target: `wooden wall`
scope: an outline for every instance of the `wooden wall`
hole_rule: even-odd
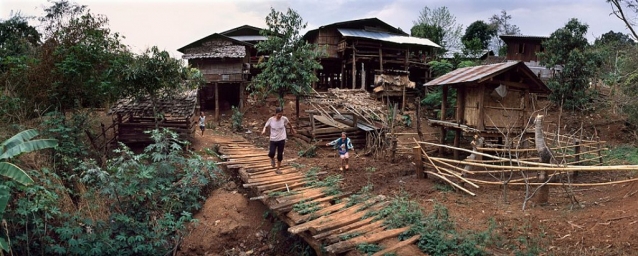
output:
[[[215,59],[209,58],[207,59],[193,59],[189,61],[192,66],[199,69],[204,75],[207,81],[241,81],[242,79],[243,63],[244,59],[234,59],[229,58],[225,59]]]
[[[519,89],[514,89],[508,86],[506,95],[503,99],[494,92],[496,85],[485,84],[486,88],[484,94],[480,96],[478,88],[470,87],[466,96],[465,104],[464,117],[466,124],[472,127],[479,127],[480,113],[479,105],[480,97],[484,97],[484,114],[483,123],[486,128],[492,127],[505,128],[518,128],[523,127],[527,120],[526,111],[527,106],[525,102],[527,98],[525,92]]]
[[[336,28],[331,28],[327,29],[320,29],[317,37],[314,42],[321,47],[325,47],[325,49],[328,55],[327,58],[339,58],[338,51],[338,46],[341,39],[341,36],[338,32]]]
[[[508,60],[514,60],[526,62],[533,61],[539,61],[535,53],[542,52],[541,42],[534,40],[524,40],[511,42],[507,43],[507,53],[506,55]]]

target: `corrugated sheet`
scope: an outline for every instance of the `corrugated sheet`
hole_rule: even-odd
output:
[[[453,71],[435,79],[425,84],[425,86],[439,85],[454,84],[470,82],[476,82],[495,73],[502,71],[518,64],[520,62],[515,62],[506,62],[488,65],[484,65],[457,69]]]
[[[268,39],[267,37],[259,35],[247,35],[245,36],[230,36],[230,38],[240,41],[245,41],[243,42],[250,41],[264,41]]]
[[[440,46],[428,39],[422,38],[412,37],[386,33],[382,32],[375,32],[358,29],[351,29],[339,28],[338,31],[345,37],[352,37],[365,38],[382,41],[394,43],[398,44],[413,45],[419,45],[435,47],[440,48]]]
[[[503,39],[541,39],[541,40],[545,39],[549,39],[549,37],[547,36],[543,36],[525,35],[500,35],[499,37]]]

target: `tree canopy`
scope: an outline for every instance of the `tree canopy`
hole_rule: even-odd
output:
[[[589,101],[592,98],[587,89],[591,78],[596,74],[597,68],[600,62],[599,56],[589,50],[589,45],[585,36],[589,26],[580,22],[576,19],[572,17],[565,26],[553,32],[548,40],[543,42],[544,52],[538,54],[541,64],[552,69],[559,69],[555,76],[551,78],[548,84],[549,88],[553,91],[550,96],[550,100],[564,107],[571,109],[582,109]]]
[[[488,48],[490,40],[495,36],[497,31],[495,27],[489,25],[483,21],[479,20],[474,22],[468,26],[465,33],[461,39],[463,43],[466,50],[471,53],[475,53],[479,52]]]
[[[442,54],[451,49],[460,49],[461,44],[460,41],[462,34],[462,25],[456,23],[456,17],[449,12],[448,8],[444,6],[431,10],[428,6],[424,7],[416,21],[413,21],[413,26],[411,30],[411,35],[416,37],[427,38],[438,44],[443,48],[439,50],[439,54]]]
[[[266,18],[267,29],[260,31],[261,34],[269,38],[265,41],[256,44],[256,48],[262,53],[268,54],[266,61],[258,63],[257,67],[261,69],[261,73],[254,78],[248,89],[253,90],[253,93],[259,93],[263,96],[273,93],[277,93],[281,102],[286,93],[291,93],[297,96],[303,95],[309,93],[312,88],[311,83],[318,81],[314,71],[318,69],[323,69],[318,60],[323,53],[316,45],[310,44],[303,40],[300,31],[306,28],[307,23],[304,23],[300,15],[295,11],[289,8],[286,13],[280,12],[271,7],[271,12]]]
[[[512,18],[505,10],[501,10],[501,14],[495,14],[489,19],[489,23],[491,26],[496,28],[496,35],[492,38],[491,43],[491,49],[498,53],[500,56],[505,55],[507,51],[504,42],[500,39],[499,35],[518,35],[521,33],[519,27],[510,23],[510,21]]]

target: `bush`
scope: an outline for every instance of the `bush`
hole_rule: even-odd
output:
[[[156,130],[150,133],[155,143],[146,147],[142,153],[136,154],[122,144],[115,152],[118,156],[109,160],[106,167],[102,169],[90,161],[84,162],[78,169],[81,173],[78,180],[87,187],[83,199],[83,208],[68,210],[72,205],[61,208],[61,204],[68,190],[58,184],[60,179],[55,173],[46,171],[41,174],[33,174],[39,184],[20,189],[24,196],[17,200],[16,209],[5,216],[11,228],[14,255],[44,254],[143,255],[164,255],[173,250],[179,241],[185,234],[187,224],[196,221],[190,213],[201,208],[201,202],[207,194],[207,189],[222,183],[222,174],[213,162],[204,161],[200,156],[189,154],[181,146],[184,142],[178,140],[176,134],[167,130],[160,131]]]
[[[232,122],[232,127],[233,131],[237,131],[238,132],[243,131],[243,125],[242,127],[243,119],[243,114],[239,109],[234,106],[232,108],[233,113],[231,118]]]

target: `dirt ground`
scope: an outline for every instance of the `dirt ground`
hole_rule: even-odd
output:
[[[326,147],[321,148],[316,158],[301,158],[297,156],[299,145],[288,143],[284,157],[300,164],[319,167],[331,175],[342,174],[344,178],[342,185],[343,191],[356,192],[369,183],[374,185],[374,193],[390,196],[406,191],[421,206],[426,214],[437,204],[442,204],[447,208],[459,231],[466,230],[482,231],[487,229],[492,221],[496,226],[495,232],[503,239],[499,243],[514,246],[492,251],[496,254],[510,255],[517,251],[524,251],[537,247],[547,255],[636,255],[638,251],[638,184],[632,183],[602,186],[574,188],[576,203],[572,201],[563,188],[554,186],[550,190],[550,200],[548,205],[541,206],[529,203],[523,211],[524,187],[483,186],[472,191],[478,195],[473,197],[459,191],[442,189],[442,183],[432,179],[416,179],[410,155],[402,156],[394,163],[384,159],[376,159],[360,155],[351,160],[351,170],[345,173],[338,171],[339,162],[333,151]],[[190,235],[184,238],[179,251],[179,255],[302,255],[308,252],[299,247],[300,239],[285,235],[286,227],[272,218],[262,202],[249,200],[249,191],[242,190],[237,178],[231,176],[225,186],[211,193],[202,210],[195,215],[199,223],[191,227]],[[249,132],[235,133],[230,132],[230,111],[224,112],[221,122],[213,124],[215,128],[207,130],[204,136],[196,136],[193,147],[197,152],[214,145],[213,135],[244,137],[266,151],[268,138],[259,134],[266,119],[273,113],[276,103],[272,100],[266,103],[247,107],[243,123]],[[562,113],[561,126],[567,132],[583,127],[588,133],[594,131],[611,146],[633,141],[633,135],[626,132],[625,124],[612,113],[600,112],[596,114]],[[579,183],[608,181],[635,176],[633,172],[592,172],[580,174],[576,179]],[[545,115],[548,122],[558,126],[558,114],[550,111]],[[295,123],[294,111],[287,107],[284,113]],[[208,113],[208,120],[212,120],[212,113]]]

